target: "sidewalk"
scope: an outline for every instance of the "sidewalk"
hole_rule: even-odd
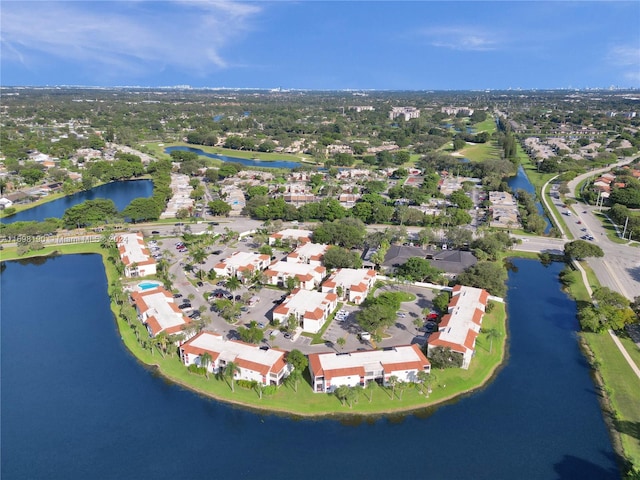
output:
[[[629,355],[617,336],[612,330],[608,330],[608,331],[612,338],[614,342],[632,369],[638,378],[640,379],[640,369]]]

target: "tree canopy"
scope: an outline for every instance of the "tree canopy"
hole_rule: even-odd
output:
[[[589,257],[603,257],[604,253],[600,247],[590,242],[582,240],[576,240],[565,244],[564,253],[568,259],[576,259],[580,260]]]

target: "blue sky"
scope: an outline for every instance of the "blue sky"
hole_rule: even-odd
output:
[[[166,86],[187,84],[195,87],[333,89],[400,89],[421,90],[535,88],[640,87],[640,2],[474,1],[353,1],[241,2],[200,0],[150,1],[80,1],[52,2],[3,0],[0,9],[1,62],[0,81],[2,86],[17,85]]]

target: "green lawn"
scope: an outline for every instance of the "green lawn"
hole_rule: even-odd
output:
[[[582,333],[582,335],[597,358],[599,371],[603,379],[605,390],[609,398],[616,421],[616,428],[619,435],[625,456],[636,468],[640,468],[640,382],[616,346],[608,333],[597,334],[589,333]]]
[[[528,155],[522,148],[518,142],[517,147],[517,157],[526,173],[531,183],[534,185],[537,195],[540,195],[542,186],[551,178],[557,174],[551,173],[541,173],[537,171],[537,165],[533,163]]]
[[[640,468],[640,381],[635,374],[607,332],[599,334],[584,332],[579,333],[595,356],[595,366],[604,384],[604,394],[610,403],[616,419],[614,429],[620,440],[620,445],[624,455],[635,468]],[[579,271],[573,271],[570,276],[573,280],[570,290],[571,295],[577,302],[591,302]],[[640,351],[630,339],[621,338],[624,347],[636,364],[640,366]],[[586,269],[588,280],[592,288],[600,286],[591,269]]]
[[[622,344],[624,345],[625,349],[632,359],[636,365],[640,368],[640,348],[635,344],[631,338],[625,337],[619,337]]]
[[[589,284],[592,290],[600,286],[599,281],[598,281],[596,276],[592,269],[588,264],[586,261],[581,261],[580,264],[582,266],[586,273]]]
[[[236,150],[223,148],[189,144],[182,142],[167,143],[160,146],[156,143],[149,143],[145,146],[154,152],[156,156],[160,158],[169,156],[164,151],[166,147],[179,146],[197,148],[206,152],[214,154],[218,154],[232,157],[248,159],[256,159],[266,161],[275,161],[279,160],[311,163],[316,164],[315,160],[307,155],[295,155],[283,153],[266,153],[250,151]]]
[[[489,115],[484,121],[479,123],[473,124],[473,127],[477,133],[485,131],[490,134],[492,134],[496,131],[497,127],[494,118]]]
[[[461,157],[466,158],[475,162],[480,162],[492,158],[499,158],[500,154],[500,149],[494,142],[490,141],[489,142],[476,144],[468,144],[462,149],[458,151]]]
[[[476,389],[489,379],[504,357],[504,347],[506,342],[505,311],[503,304],[497,304],[493,312],[485,317],[483,324],[484,328],[496,328],[500,333],[500,337],[493,341],[493,349],[489,354],[489,343],[484,334],[478,338],[476,354],[469,370],[452,369],[434,372],[438,379],[432,387],[433,391],[428,399],[418,388],[408,386],[401,396],[397,389],[393,397],[391,390],[378,386],[373,390],[373,400],[369,402],[369,391],[360,393],[358,402],[351,407],[341,405],[340,401],[333,395],[313,393],[306,371],[304,380],[299,383],[297,393],[292,386],[282,385],[273,396],[264,396],[261,401],[256,391],[241,388],[236,385],[234,393],[226,382],[213,378],[206,379],[200,376],[189,373],[176,357],[163,358],[157,353],[153,356],[147,351],[141,351],[133,334],[126,335],[128,328],[125,322],[119,322],[125,344],[142,361],[149,364],[157,364],[161,372],[170,379],[202,393],[224,401],[241,404],[255,408],[280,411],[302,416],[316,415],[365,414],[383,413],[416,409],[431,406],[468,391]]]

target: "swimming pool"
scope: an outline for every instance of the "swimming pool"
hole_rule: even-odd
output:
[[[142,290],[146,290],[158,287],[158,286],[162,285],[161,283],[157,282],[143,282],[137,285]]]

